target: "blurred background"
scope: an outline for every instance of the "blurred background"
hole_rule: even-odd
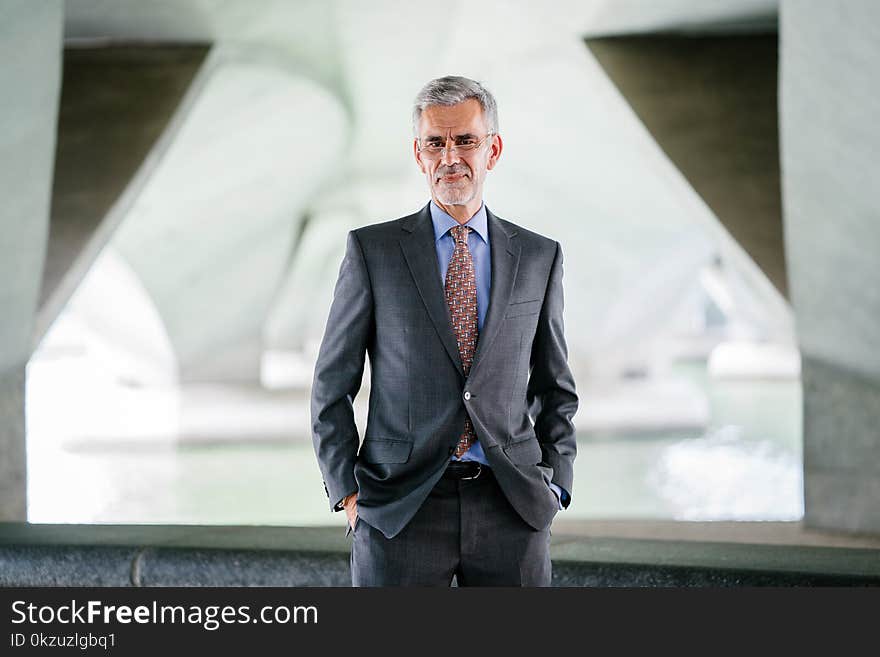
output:
[[[486,202],[495,214],[560,241],[565,254],[566,335],[581,402],[573,502],[555,521],[568,531],[587,531],[595,521],[768,521],[824,530],[880,534],[880,265],[880,222],[876,203],[880,51],[880,7],[868,0],[832,3],[762,0],[604,0],[447,3],[253,0],[45,0],[0,0],[0,439],[0,518],[40,523],[331,525],[344,522],[330,513],[310,441],[309,396],[312,371],[349,229],[414,213],[430,198],[412,157],[411,102],[425,81],[451,73],[479,79],[496,95],[505,152],[486,184]],[[363,432],[369,389],[369,371],[355,403]]]

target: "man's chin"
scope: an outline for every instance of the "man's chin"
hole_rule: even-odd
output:
[[[451,190],[435,189],[435,195],[440,202],[445,205],[465,205],[475,198],[472,190]]]

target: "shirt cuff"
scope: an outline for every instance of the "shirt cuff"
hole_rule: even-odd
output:
[[[569,502],[570,495],[556,484],[550,481],[549,486],[554,493],[557,497],[559,511],[565,509]]]
[[[352,491],[352,492],[343,497],[341,500],[334,505],[333,510],[334,512],[338,512],[344,510],[344,503],[346,499],[358,491]]]

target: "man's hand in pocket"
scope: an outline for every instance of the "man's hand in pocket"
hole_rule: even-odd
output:
[[[344,498],[342,503],[348,519],[349,525],[353,530],[354,528],[357,517],[357,501],[358,493],[356,492]]]

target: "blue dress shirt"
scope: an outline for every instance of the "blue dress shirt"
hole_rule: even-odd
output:
[[[482,330],[488,306],[491,282],[491,261],[487,217],[485,204],[481,204],[479,209],[464,225],[472,229],[468,235],[468,247],[474,264],[477,293],[478,331]],[[441,278],[441,283],[444,287],[448,266],[454,251],[455,242],[449,230],[459,224],[456,220],[445,212],[431,200],[430,209],[434,232],[436,250]],[[475,461],[488,466],[488,461],[478,439],[461,458],[453,455],[452,460]],[[568,498],[568,494],[551,481],[550,486],[559,499],[559,508],[564,509],[562,501]]]

